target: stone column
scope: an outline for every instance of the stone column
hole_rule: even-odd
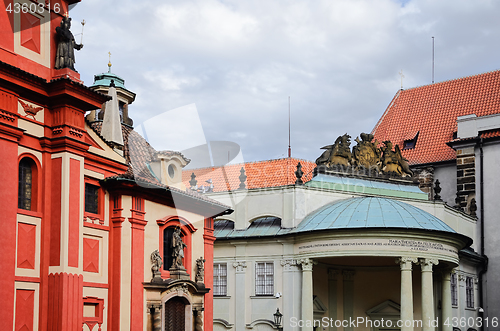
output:
[[[337,312],[337,280],[339,271],[334,269],[328,269],[328,292],[329,290],[328,297],[328,309],[329,319],[335,321],[338,319]],[[331,331],[335,331],[338,329],[333,322],[329,329]]]
[[[235,315],[236,317],[235,322],[235,330],[245,330],[245,304],[246,298],[245,274],[247,266],[246,261],[237,261],[233,263],[233,267],[236,269],[235,282]]]
[[[162,308],[162,304],[159,302],[151,302],[147,304],[148,309],[148,313],[147,330],[150,331],[161,331],[162,323],[162,314],[161,316]]]
[[[357,316],[354,316],[354,278],[355,270],[342,270],[343,282],[343,319],[347,321],[355,320]],[[344,331],[352,331],[355,329],[349,324],[348,326],[344,327]]]
[[[302,311],[301,318],[306,324],[308,321],[312,321],[307,325],[312,325],[313,317],[313,281],[312,276],[313,262],[310,258],[299,259],[298,263],[300,263],[302,268]],[[302,331],[313,331],[313,327],[307,327],[303,326]]]
[[[445,270],[442,274],[442,320],[441,324],[443,325],[442,331],[452,331],[451,318],[452,320],[452,313],[451,290],[451,270]],[[442,324],[448,319],[447,325]]]
[[[413,324],[413,300],[412,277],[412,264],[418,262],[418,259],[413,257],[402,257],[395,260],[400,265],[401,271],[401,297],[400,301],[401,307],[400,313],[401,315],[402,326],[401,331],[414,331]]]
[[[432,324],[435,318],[434,314],[433,281],[433,271],[432,269],[433,265],[437,265],[440,262],[436,259],[423,258],[418,260],[421,266],[422,280],[422,317],[423,331],[435,331],[435,326]]]

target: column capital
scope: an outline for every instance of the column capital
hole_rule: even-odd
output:
[[[339,273],[339,270],[333,269],[328,269],[328,278],[329,280],[333,280],[336,281],[338,277]]]
[[[453,269],[445,269],[441,271],[441,273],[443,281],[450,281],[451,279],[451,274],[453,273]]]
[[[347,281],[352,281],[354,277],[355,271],[353,270],[344,270],[342,271],[343,279]]]
[[[290,271],[296,268],[298,264],[296,259],[281,259],[280,261],[280,265],[282,266],[285,271]]]
[[[236,272],[239,273],[244,272],[247,266],[246,261],[236,261],[234,262],[233,263],[233,267],[236,268]]]
[[[400,257],[395,260],[395,263],[400,265],[401,270],[407,270],[411,271],[412,269],[412,264],[418,262],[418,259],[415,257]]]
[[[439,260],[437,259],[424,258],[420,258],[418,262],[418,263],[421,267],[422,272],[432,272],[432,269],[433,265],[437,265],[439,264]]]
[[[312,259],[307,258],[304,258],[297,260],[297,264],[300,264],[302,268],[303,271],[312,271],[314,262]]]

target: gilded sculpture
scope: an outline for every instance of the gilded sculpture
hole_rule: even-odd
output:
[[[327,149],[316,161],[316,165],[324,165],[329,168],[337,166],[343,166],[347,167],[351,165],[352,155],[350,149],[350,138],[352,137],[345,133],[343,136],[339,136],[336,140],[334,144],[322,147],[321,149]]]
[[[361,141],[358,136],[355,140],[357,145],[352,148],[352,154],[350,150],[350,136],[346,134],[337,138],[335,144],[322,147],[325,150],[320,157],[316,160],[316,165],[326,167],[327,170],[339,171],[339,165],[342,172],[349,171],[368,174],[375,173],[380,173],[405,177],[410,177],[414,175],[410,168],[408,162],[402,155],[400,148],[396,145],[393,151],[393,144],[389,141],[384,141],[382,147],[378,147],[377,140],[373,141],[374,137],[372,134],[360,133]]]
[[[355,165],[359,168],[359,167],[363,167],[366,169],[373,169],[380,172],[381,160],[381,150],[377,147],[378,143],[376,139],[373,143],[374,136],[372,134],[360,133],[361,142],[358,137],[354,140],[357,142],[357,145],[353,147],[353,157],[355,161]]]
[[[389,141],[385,141],[382,143],[386,146],[381,147],[382,153],[382,171],[386,173],[394,173],[399,175],[403,177],[413,176],[413,172],[409,169],[408,160],[403,157],[400,149],[398,145],[395,146],[395,151],[392,150],[393,144]]]

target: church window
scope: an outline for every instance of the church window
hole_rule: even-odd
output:
[[[100,213],[99,212],[99,188],[98,186],[87,183],[85,183],[85,212],[96,214]]]
[[[471,277],[466,277],[466,307],[469,308],[474,308],[474,288],[473,283],[474,285],[473,278]]]
[[[173,254],[172,245],[172,238],[175,228],[173,227],[168,227],[163,230],[163,266],[164,270],[168,270],[172,267],[173,259],[172,252]]]
[[[33,177],[33,169],[34,163],[28,158],[23,158],[19,164],[19,172],[18,195],[18,208],[26,210],[32,210],[32,199]]]
[[[214,263],[214,277],[213,281],[214,291],[214,296],[226,296],[227,294],[227,264],[225,263]]]
[[[273,262],[257,262],[255,270],[256,272],[256,295],[261,296],[274,295],[274,266]]]
[[[452,273],[451,276],[451,297],[452,305],[454,306],[458,306],[458,294],[457,279],[457,275],[456,273]]]

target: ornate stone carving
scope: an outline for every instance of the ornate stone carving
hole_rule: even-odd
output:
[[[412,270],[412,264],[415,263],[415,264],[418,263],[418,259],[415,257],[401,257],[396,259],[395,263],[400,265],[402,271],[403,270]]]
[[[153,279],[161,279],[161,267],[163,264],[161,256],[158,249],[156,249],[151,253],[151,257],[150,257],[152,264],[151,271],[152,269],[153,275]]]
[[[297,261],[293,259],[282,259],[280,262],[280,264],[283,268],[286,271],[290,271],[294,269],[297,265]]]
[[[320,149],[327,149],[316,161],[316,165],[324,165],[329,168],[331,168],[339,165],[347,167],[351,165],[352,155],[350,149],[350,137],[347,133],[342,136],[338,137],[333,145],[324,146]]]
[[[435,196],[434,194],[434,200],[440,201],[441,200],[441,196],[438,194],[441,192],[442,188],[440,187],[440,183],[438,179],[436,179],[434,187]]]
[[[240,184],[238,189],[246,189],[245,180],[246,182],[247,177],[245,173],[245,170],[243,166],[240,171],[240,177],[239,175]]]
[[[433,264],[434,265],[438,265],[440,260],[427,258],[422,258],[420,259],[419,259],[418,263],[421,267],[422,271],[432,271]]]
[[[361,142],[358,137],[354,140],[357,142],[357,145],[353,147],[353,154],[354,162],[357,167],[363,167],[367,169],[373,169],[380,172],[381,160],[381,150],[377,147],[378,143],[377,141],[373,142],[374,136],[371,134],[361,133]]]
[[[329,280],[333,280],[336,281],[338,277],[339,274],[339,270],[333,269],[329,269],[328,272],[328,278]]]
[[[413,176],[413,172],[409,169],[408,160],[403,157],[400,149],[398,145],[395,146],[395,151],[392,150],[393,144],[389,141],[384,141],[383,143],[385,146],[381,148],[382,152],[382,170],[386,173],[393,173],[403,177]]]
[[[206,262],[206,260],[201,257],[200,258],[196,260],[197,272],[196,270],[195,281],[198,282],[203,283],[204,279],[204,262]]]
[[[353,281],[354,276],[355,272],[354,270],[342,270],[343,280],[348,281]]]
[[[246,261],[237,261],[233,263],[233,267],[236,268],[236,272],[244,272],[246,267],[247,267]]]
[[[31,116],[35,121],[35,117],[38,112],[44,109],[43,107],[35,107],[22,101],[23,100],[19,100],[20,103],[23,108],[25,113],[26,113],[26,117]]]
[[[303,271],[312,271],[314,262],[312,259],[307,258],[304,258],[297,260],[297,264],[300,264],[302,268]]]

